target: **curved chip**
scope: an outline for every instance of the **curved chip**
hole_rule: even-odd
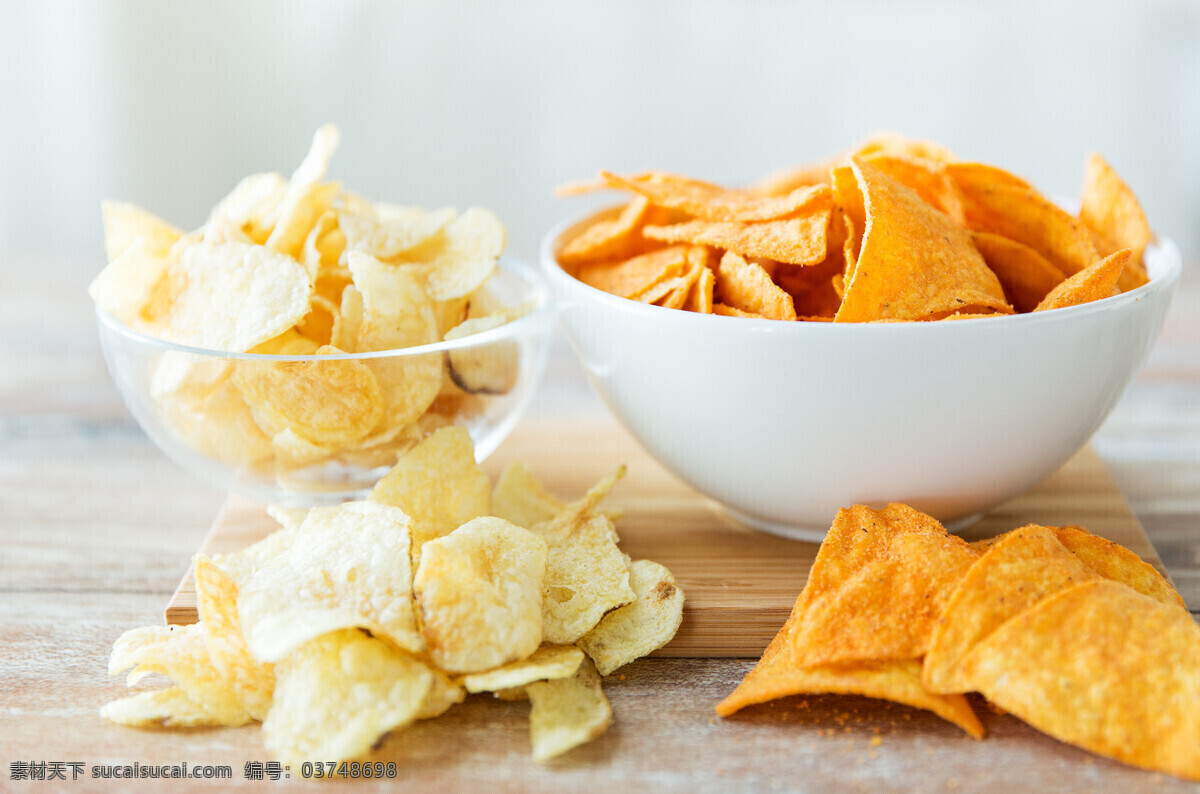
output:
[[[1033,311],[1043,311],[1079,305],[1109,297],[1117,293],[1120,276],[1131,256],[1130,249],[1122,249],[1067,278],[1048,293]]]
[[[592,659],[601,675],[606,676],[621,667],[664,646],[675,636],[683,620],[684,593],[678,586],[674,577],[666,567],[649,560],[638,560],[631,563],[629,575],[631,588],[635,594],[635,601],[608,613],[588,634],[579,639],[579,646]]]
[[[612,709],[601,688],[600,678],[589,660],[585,659],[572,677],[531,683],[524,688],[531,703],[530,730],[534,761],[546,762],[603,734],[612,721]]]

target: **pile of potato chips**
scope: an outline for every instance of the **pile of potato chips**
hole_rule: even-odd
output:
[[[369,469],[394,463],[399,453],[435,428],[483,411],[488,395],[507,393],[515,384],[519,359],[512,341],[437,353],[355,359],[343,355],[407,349],[492,329],[520,316],[528,307],[502,307],[486,286],[505,244],[505,229],[495,215],[484,209],[431,211],[369,201],[324,178],[340,134],[331,124],[317,131],[311,150],[289,180],[277,173],[251,174],[215,206],[204,226],[187,234],[134,205],[106,201],[103,208],[108,264],[91,285],[90,292],[98,307],[135,330],[174,343],[211,351],[311,357],[292,361],[233,358],[168,351],[157,360],[149,389],[159,417],[188,448],[229,465],[270,473],[332,462]]]
[[[1177,592],[1154,568],[1125,548],[1078,528],[1029,525],[972,545],[948,533],[936,520],[906,505],[892,504],[877,512],[859,505],[839,512],[789,618],[746,679],[716,709],[724,717],[744,707],[795,694],[840,693],[882,698],[932,711],[979,739],[985,730],[963,694],[973,691],[1053,737],[1127,763],[1200,781],[1200,631]]]
[[[257,544],[232,554],[194,561],[200,623],[182,629],[154,626],[131,630],[115,641],[109,672],[127,672],[130,686],[153,673],[164,674],[174,685],[109,702],[100,713],[114,722],[139,727],[235,726],[261,719],[267,751],[283,761],[332,761],[362,757],[386,734],[421,719],[437,717],[471,693],[489,692],[506,699],[529,699],[533,759],[544,762],[602,734],[613,716],[600,677],[668,643],[681,624],[684,595],[667,569],[649,560],[632,561],[620,550],[612,518],[597,507],[624,472],[605,479],[576,502],[565,503],[547,493],[521,463],[508,467],[494,486],[476,463],[468,431],[452,426],[438,430],[407,453],[378,484],[367,501],[311,509],[271,508],[283,527]]]
[[[627,177],[602,171],[598,180],[564,186],[564,194],[611,188],[634,193],[634,199],[571,229],[558,242],[557,261],[578,279],[603,291],[645,303],[703,313],[768,319],[849,322],[917,321],[981,317],[1060,308],[1100,299],[1147,283],[1143,253],[1153,236],[1136,196],[1098,154],[1088,159],[1079,215],[1071,215],[1017,176],[988,165],[961,161],[937,143],[881,135],[838,157],[769,178],[749,189],[734,190],[658,171]]]

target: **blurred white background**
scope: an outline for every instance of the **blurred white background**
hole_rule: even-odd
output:
[[[740,2],[736,0],[478,3],[466,2],[89,2],[0,0],[0,265],[7,269],[31,253],[73,263],[82,284],[103,265],[98,204],[104,196],[134,201],[182,227],[199,225],[210,206],[247,172],[292,169],[306,150],[312,131],[325,120],[340,123],[344,142],[331,174],[367,196],[404,203],[490,207],[509,224],[511,253],[532,260],[544,231],[581,203],[553,198],[555,184],[606,169],[668,169],[732,184],[839,149],[880,128],[943,141],[961,156],[1004,165],[1056,195],[1076,195],[1086,152],[1101,150],[1141,196],[1154,226],[1179,242],[1188,260],[1200,255],[1200,3],[1190,0],[965,3],[853,0],[837,3]]]

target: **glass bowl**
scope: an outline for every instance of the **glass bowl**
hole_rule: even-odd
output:
[[[529,311],[504,325],[454,340],[394,350],[338,355],[273,355],[225,352],[188,347],[148,336],[97,310],[100,343],[107,366],[132,415],[149,437],[178,465],[213,484],[263,502],[295,506],[313,506],[363,498],[404,451],[433,430],[452,423],[467,427],[474,442],[477,460],[482,461],[506,438],[528,403],[545,369],[552,315],[546,283],[532,267],[504,257],[484,289],[489,302],[508,307],[525,306]],[[362,398],[379,382],[392,399],[385,411],[402,402],[403,421],[382,422],[379,400]]]

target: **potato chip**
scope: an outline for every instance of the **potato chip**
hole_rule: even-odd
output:
[[[393,259],[426,242],[452,222],[457,214],[453,208],[445,208],[428,212],[411,207],[406,213],[393,213],[388,219],[347,213],[339,215],[339,224],[346,237],[346,249],[360,251],[381,260]]]
[[[160,630],[156,632],[137,630],[127,633],[114,644],[109,670],[110,674],[131,670],[129,681],[130,686],[149,673],[161,673],[175,683],[189,701],[211,717],[217,724],[234,727],[245,724],[252,717],[231,685],[231,681],[214,666],[205,645],[205,628],[198,623],[187,627]]]
[[[120,257],[139,240],[144,255],[157,258],[165,258],[179,239],[183,236],[183,232],[149,212],[133,204],[106,200],[101,205],[104,230],[106,259],[110,264]]]
[[[446,353],[448,375],[458,387],[471,394],[506,394],[515,387],[520,370],[520,350],[516,343],[509,341],[499,341],[491,344],[452,349]],[[502,309],[490,315],[468,319],[461,322],[444,335],[445,341],[457,340],[500,327],[522,316],[530,307],[522,306]]]
[[[331,344],[348,352],[357,352],[358,341],[364,314],[364,306],[361,292],[351,283],[342,292],[337,320],[331,330]]]
[[[1122,249],[1067,278],[1048,293],[1033,311],[1043,311],[1079,305],[1109,297],[1117,292],[1119,278],[1131,256],[1130,249]]]
[[[260,244],[265,243],[275,223],[279,207],[288,191],[288,182],[279,173],[271,172],[250,175],[242,179],[234,189],[213,208],[205,225],[206,232],[210,229],[220,232],[226,228],[235,228],[247,234],[253,243]],[[226,240],[205,240],[212,243]]]
[[[199,620],[204,630],[204,642],[213,666],[230,687],[251,718],[262,721],[270,707],[274,686],[273,666],[258,661],[250,654],[241,631],[237,608],[237,585],[233,579],[206,556],[200,554],[194,562],[193,569]]]
[[[1156,569],[1133,552],[1114,542],[1076,526],[1054,527],[1057,540],[1099,575],[1111,580],[1120,582],[1140,593],[1163,603],[1187,608],[1182,597]]]
[[[341,253],[345,246],[345,235],[339,224],[339,215],[333,211],[326,211],[317,220],[308,233],[297,258],[304,267],[315,287],[322,275],[337,266]],[[332,303],[334,296],[324,295]],[[334,242],[340,238],[340,242]]]
[[[563,502],[546,491],[544,487],[532,474],[524,463],[516,461],[506,466],[496,483],[491,496],[491,513],[519,526],[530,527],[550,519],[566,506]]]
[[[365,756],[384,734],[415,721],[433,684],[433,674],[424,664],[357,630],[349,629],[320,636],[294,650],[276,666],[278,679],[274,701],[263,725],[263,741],[270,756],[285,762],[348,760]]]
[[[120,725],[141,728],[188,728],[219,727],[222,723],[189,699],[183,689],[177,686],[162,689],[146,691],[110,702],[101,708],[100,716]]]
[[[401,261],[414,262],[428,265],[430,269],[425,285],[430,298],[437,301],[466,297],[481,287],[495,270],[497,261],[505,246],[506,234],[504,226],[494,214],[487,210],[473,207],[452,221],[422,245],[408,250],[401,257]]]
[[[320,445],[335,446],[352,442],[362,438],[376,426],[383,416],[384,406],[379,385],[371,369],[360,361],[336,358],[329,360],[272,361],[244,360],[237,362],[236,384],[250,407],[275,427],[293,432],[301,438]],[[327,345],[315,351],[318,356],[335,356],[344,352]]]
[[[490,480],[476,462],[472,442],[467,428],[455,426],[438,430],[405,454],[387,474],[376,483],[369,497],[372,501],[397,507],[411,518],[410,530],[412,534],[414,564],[426,542],[449,533],[474,518],[490,514]]]
[[[925,654],[931,633],[955,585],[978,556],[962,539],[948,534],[937,520],[906,505],[892,504],[877,512],[860,505],[840,510],[819,551],[805,587],[794,608],[805,617],[794,636],[796,662],[805,667],[861,660],[915,659]]]
[[[608,611],[632,602],[636,596],[629,584],[629,557],[617,547],[618,538],[611,519],[593,509],[624,473],[623,469],[592,488],[582,499],[568,505],[553,518],[530,528],[547,542],[548,548],[542,604],[543,636],[547,642],[561,644],[573,643],[592,629]]]
[[[691,221],[665,226],[647,225],[642,232],[648,238],[670,242],[683,242],[717,247],[740,254],[745,257],[765,257],[780,262],[801,265],[814,264],[823,260],[826,253],[826,233],[829,222],[830,210],[827,202],[822,202],[816,207],[808,208],[794,217],[755,223]]]
[[[418,280],[406,269],[386,264],[360,252],[348,253],[348,263],[357,290],[362,295],[363,313],[353,350],[359,352],[399,349],[438,342],[440,337],[432,303]],[[368,360],[367,364],[377,376],[386,410],[378,430],[394,434],[421,415],[437,396],[443,377],[443,362],[441,354],[422,355]],[[348,308],[343,300],[343,316]]]
[[[149,254],[144,238],[137,237],[93,280],[88,289],[89,295],[99,307],[120,321],[136,327],[142,319],[142,310],[150,301],[155,290],[167,272],[169,263],[164,257]]]
[[[773,282],[769,274],[758,263],[749,263],[742,257],[731,251],[727,251],[722,258],[716,272],[715,294],[725,305],[772,319],[785,320],[796,320],[796,315],[791,296]]]
[[[464,701],[466,696],[466,690],[441,671],[434,668],[429,668],[433,674],[433,681],[417,715],[417,720],[432,719],[443,714],[453,706]]]
[[[1032,248],[1069,276],[1089,266],[1098,258],[1089,233],[1083,223],[1066,212],[1030,186],[998,169],[973,163],[959,163],[946,166],[961,189],[967,226],[973,231],[994,233],[1022,243]]]
[[[271,440],[261,429],[231,377],[224,377],[208,391],[201,389],[180,391],[176,394],[160,398],[158,412],[163,421],[182,442],[195,452],[231,466],[250,466],[269,459],[272,455]]]
[[[584,262],[617,259],[632,256],[643,243],[640,231],[647,216],[650,203],[644,196],[638,196],[623,208],[615,218],[598,220],[564,243],[556,255],[564,265],[576,265]]]
[[[332,344],[334,326],[338,323],[339,306],[324,296],[313,293],[308,314],[297,324],[296,328],[299,333],[319,346]]]
[[[1144,250],[1154,237],[1139,201],[1124,181],[1098,153],[1092,153],[1087,159],[1079,213],[1081,221],[1101,239],[1100,255],[1107,256],[1123,248],[1131,248],[1131,256],[1118,284],[1123,291],[1127,291],[1148,282],[1143,260]]]
[[[530,729],[534,761],[546,762],[603,734],[612,721],[612,709],[601,688],[600,679],[590,661],[585,659],[572,677],[530,683],[525,687],[532,705],[530,716]]]
[[[1156,601],[1114,581],[1096,581],[1062,590],[1006,622],[973,648],[961,664],[970,685],[1000,707],[1058,739],[1135,766],[1161,770],[1193,780],[1200,780],[1200,641],[1200,628],[1188,612]]]
[[[948,600],[940,618],[934,626],[922,673],[922,682],[930,691],[940,693],[966,692],[970,689],[961,669],[961,661],[974,646],[988,636],[1007,620],[1058,591],[1100,577],[1058,541],[1054,528],[1031,525],[1004,534],[969,568]]]
[[[340,185],[333,183],[315,183],[299,186],[293,181],[281,204],[279,217],[264,245],[267,249],[275,250],[299,260],[307,238],[321,217],[328,213]]]
[[[470,693],[491,692],[522,687],[534,682],[569,677],[575,674],[584,658],[584,652],[575,646],[543,645],[526,658],[517,660],[488,671],[463,675],[460,680],[461,685]]]
[[[623,262],[599,262],[584,264],[575,271],[576,278],[586,284],[621,297],[636,298],[664,280],[681,275],[688,266],[690,246],[673,246],[634,257]]]
[[[972,236],[973,243],[1001,284],[1006,297],[1018,312],[1028,312],[1033,310],[1049,292],[1066,278],[1063,272],[1030,247],[1001,236],[984,232],[974,232]]]
[[[684,602],[684,594],[667,568],[651,560],[638,560],[631,563],[629,573],[630,586],[635,594],[635,601],[608,613],[589,633],[579,639],[579,647],[593,660],[600,675],[605,676],[619,668],[666,645],[675,635],[682,623]]]
[[[185,249],[178,260],[172,261],[167,274],[172,297],[166,314],[161,321],[161,336],[171,341],[190,346],[244,353],[262,342],[277,336],[295,325],[308,311],[311,284],[305,271],[293,258],[260,247],[236,243],[194,245]]]
[[[488,670],[531,655],[542,641],[542,590],[547,561],[546,543],[537,535],[496,517],[480,517],[469,521],[447,535],[425,543],[413,585],[429,656],[439,668],[452,673],[468,673]]]
[[[838,322],[859,322],[884,319],[917,320],[972,304],[1010,313],[1000,283],[973,246],[969,232],[955,224],[949,217],[924,203],[916,193],[865,162],[853,161],[851,166],[863,194],[866,219],[861,251],[852,275],[847,279],[844,299],[834,319]]]
[[[284,550],[255,566],[244,581],[239,581],[239,616],[247,645],[258,660],[276,663],[297,647],[322,634],[344,628],[361,627],[403,649],[419,653],[425,645],[417,625],[412,592],[409,519],[400,509],[372,502],[353,502],[331,507],[312,508]]]
[[[821,184],[799,187],[783,196],[765,196],[751,192],[726,190],[718,186],[661,172],[625,177],[603,171],[599,175],[611,187],[628,190],[640,194],[656,206],[682,211],[701,220],[721,222],[728,221],[745,223],[778,219],[791,215],[818,204],[828,202],[829,188]]]

